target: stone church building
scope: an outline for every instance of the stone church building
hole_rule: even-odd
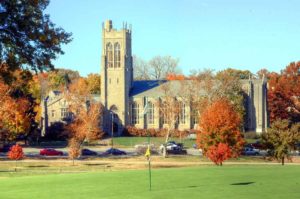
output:
[[[119,30],[113,28],[112,21],[107,20],[102,29],[101,84],[101,101],[105,108],[103,124],[103,130],[110,134],[113,130],[115,134],[121,135],[123,128],[129,125],[139,128],[163,128],[165,124],[160,115],[157,101],[164,98],[161,86],[165,84],[170,84],[171,88],[180,90],[178,81],[141,80],[137,81],[133,80],[132,43],[132,30],[126,26]],[[266,92],[267,92],[267,84],[266,80],[249,79],[251,80],[241,80],[242,86],[246,94],[246,105],[247,119],[245,126],[246,130],[260,133],[266,130],[268,124]],[[183,103],[177,127],[180,130],[188,130],[197,128],[198,119],[194,117],[193,110],[187,102]],[[147,109],[145,115],[145,106]]]
[[[180,94],[181,90],[179,81],[153,80],[143,80],[135,81],[133,77],[132,40],[132,30],[126,26],[119,30],[113,28],[112,21],[108,20],[103,24],[102,31],[101,79],[101,92],[100,96],[94,96],[95,100],[102,103],[104,107],[104,111],[102,125],[103,130],[108,134],[121,135],[125,126],[134,126],[138,128],[153,128],[157,129],[164,128],[165,124],[159,110],[157,101],[163,100],[164,94],[162,91],[162,87],[169,84],[170,88],[179,94],[175,97],[180,101]],[[267,83],[265,79],[251,79],[247,80],[240,80],[246,95],[246,102],[245,106],[247,115],[244,126],[246,131],[255,131],[258,133],[265,131],[268,126],[267,103],[266,97],[267,95]],[[67,112],[68,104],[63,98],[61,93],[53,91],[45,98],[43,106],[42,127],[43,134],[51,124],[65,120],[72,115]],[[198,116],[195,116],[195,110],[192,109],[189,102],[184,101],[181,105],[181,112],[176,127],[180,130],[185,130],[196,129],[198,126]]]

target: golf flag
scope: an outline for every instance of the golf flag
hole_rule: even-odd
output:
[[[150,147],[149,144],[145,154],[145,157],[150,158],[151,153],[150,152]]]

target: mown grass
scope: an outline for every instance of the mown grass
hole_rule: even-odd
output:
[[[148,138],[146,137],[117,137],[115,138],[114,139],[114,143],[116,146],[123,147],[133,147],[137,144],[145,143],[148,142]],[[192,148],[196,141],[195,139],[181,138],[183,139],[177,138],[171,138],[169,139],[184,144],[184,147],[191,148]],[[156,145],[158,146],[164,143],[165,142],[165,138],[161,137],[151,137],[150,140],[151,143]],[[249,143],[254,143],[258,140],[256,139],[246,139],[246,142]]]
[[[115,138],[114,139],[114,143],[116,146],[125,147],[133,147],[137,144],[147,143],[148,142],[148,138],[146,137],[117,137]],[[169,140],[177,141],[175,142],[183,143],[185,147],[191,148],[196,142],[195,140],[183,138],[182,139],[178,138],[172,138]],[[151,137],[150,140],[151,143],[156,145],[159,146],[165,142],[165,138],[163,137]]]
[[[149,191],[148,170],[142,170],[121,171],[105,172],[95,172],[72,174],[52,174],[40,176],[10,177],[0,178],[0,198],[15,199],[29,199],[41,198],[46,199],[50,198],[61,199],[95,199],[114,199],[118,198],[123,199],[148,199],[170,198],[174,199],[185,198],[191,199],[206,198],[235,198],[239,199],[248,198],[270,198],[274,199],[279,198],[300,198],[300,193],[299,189],[300,181],[300,166],[230,166],[226,165],[222,167],[212,166],[203,166],[190,168],[164,169],[158,169],[152,170],[152,191]]]

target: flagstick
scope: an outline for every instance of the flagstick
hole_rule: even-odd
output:
[[[150,156],[151,156],[150,154],[148,158],[148,162],[149,176],[149,189],[151,192],[152,184],[151,179],[152,181],[151,176],[151,161]],[[148,148],[150,152],[150,134],[148,130]]]

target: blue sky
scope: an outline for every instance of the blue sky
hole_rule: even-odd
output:
[[[50,16],[53,22],[62,27],[67,31],[73,33],[73,41],[63,48],[66,53],[54,61],[55,66],[77,70],[83,75],[100,72],[101,46],[101,27],[103,20],[112,19],[114,28],[121,28],[123,21],[133,25],[133,54],[147,60],[157,55],[169,55],[180,59],[179,65],[184,74],[189,74],[189,70],[209,68],[218,71],[230,67],[255,72],[262,68],[278,72],[291,62],[300,60],[300,0],[294,0],[164,0],[83,0],[52,0],[46,11]]]

